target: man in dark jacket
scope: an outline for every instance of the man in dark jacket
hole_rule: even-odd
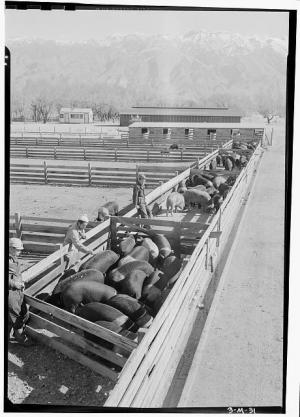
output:
[[[17,238],[11,238],[9,241],[9,297],[8,301],[9,315],[8,336],[10,336],[11,331],[13,328],[13,336],[17,342],[25,346],[29,346],[33,343],[28,338],[25,332],[25,325],[28,320],[29,316],[28,306],[26,305],[23,292],[25,285],[22,279],[21,268],[18,257],[23,247],[21,240]]]
[[[145,198],[145,186],[146,178],[144,174],[138,174],[137,180],[136,184],[133,189],[133,203],[135,206],[139,215],[143,218],[150,218],[152,217],[151,212],[146,203]]]

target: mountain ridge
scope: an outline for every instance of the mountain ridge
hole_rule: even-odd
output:
[[[102,42],[88,41],[67,43],[58,41],[34,40],[8,40],[7,45],[11,52],[11,87],[13,103],[23,101],[27,107],[38,97],[45,97],[53,103],[54,107],[86,104],[90,106],[94,103],[106,103],[115,107],[120,111],[137,103],[141,105],[179,105],[208,106],[225,105],[238,110],[245,114],[255,111],[263,104],[280,112],[284,112],[287,45],[284,39],[271,38],[265,39],[221,32],[217,33],[191,31],[182,36],[150,35],[141,35],[137,34],[108,36]]]

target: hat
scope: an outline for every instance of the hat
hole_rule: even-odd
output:
[[[146,176],[144,174],[140,173],[139,175],[138,173],[138,178],[141,179],[141,178],[146,179]]]
[[[24,249],[22,241],[18,238],[10,238],[9,241],[9,247],[12,247],[18,250],[22,250]]]
[[[87,214],[83,214],[82,216],[81,214],[78,218],[78,221],[80,221],[88,223],[89,221],[88,216],[87,218]]]

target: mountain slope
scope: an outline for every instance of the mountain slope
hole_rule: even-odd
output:
[[[263,101],[282,111],[284,107],[286,68],[286,44],[284,40],[247,38],[239,35],[224,33],[211,33],[203,32],[190,32],[181,37],[135,35],[111,36],[100,42],[67,43],[36,40],[13,40],[6,42],[12,54],[11,67],[11,86],[13,102],[22,100],[28,106],[37,96],[45,97],[56,105],[104,103],[114,105],[119,111],[134,104],[147,105],[228,105],[245,113],[257,110]]]

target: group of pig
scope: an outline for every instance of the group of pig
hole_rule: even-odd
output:
[[[192,168],[190,176],[187,180],[182,181],[179,185],[177,191],[174,191],[168,196],[166,201],[167,215],[170,213],[172,215],[174,211],[176,212],[178,208],[182,210],[189,210],[196,205],[204,212],[218,211],[223,200],[227,195],[231,188],[235,180],[234,176],[227,178],[223,176],[206,171],[197,170]]]
[[[187,209],[188,211],[195,205],[205,212],[217,212],[230,190],[236,179],[236,175],[222,175],[216,171],[217,168],[223,166],[227,173],[235,168],[239,170],[245,166],[250,158],[257,144],[256,141],[247,145],[245,150],[245,145],[241,148],[237,148],[233,150],[224,150],[212,160],[209,165],[209,170],[191,169],[190,176],[187,180],[183,180],[175,190],[168,196],[166,201],[167,215],[172,214],[179,209],[183,210]]]
[[[105,250],[91,257],[86,263],[81,265],[79,272],[74,269],[69,269],[61,276],[52,293],[43,299],[47,302],[118,333],[130,337],[141,327],[148,327],[159,310],[168,294],[171,286],[179,276],[182,265],[182,261],[175,255],[168,240],[164,235],[158,234],[151,230],[140,229],[142,233],[129,234],[118,241],[114,250]],[[95,339],[91,334],[85,333],[86,337],[91,340]]]

